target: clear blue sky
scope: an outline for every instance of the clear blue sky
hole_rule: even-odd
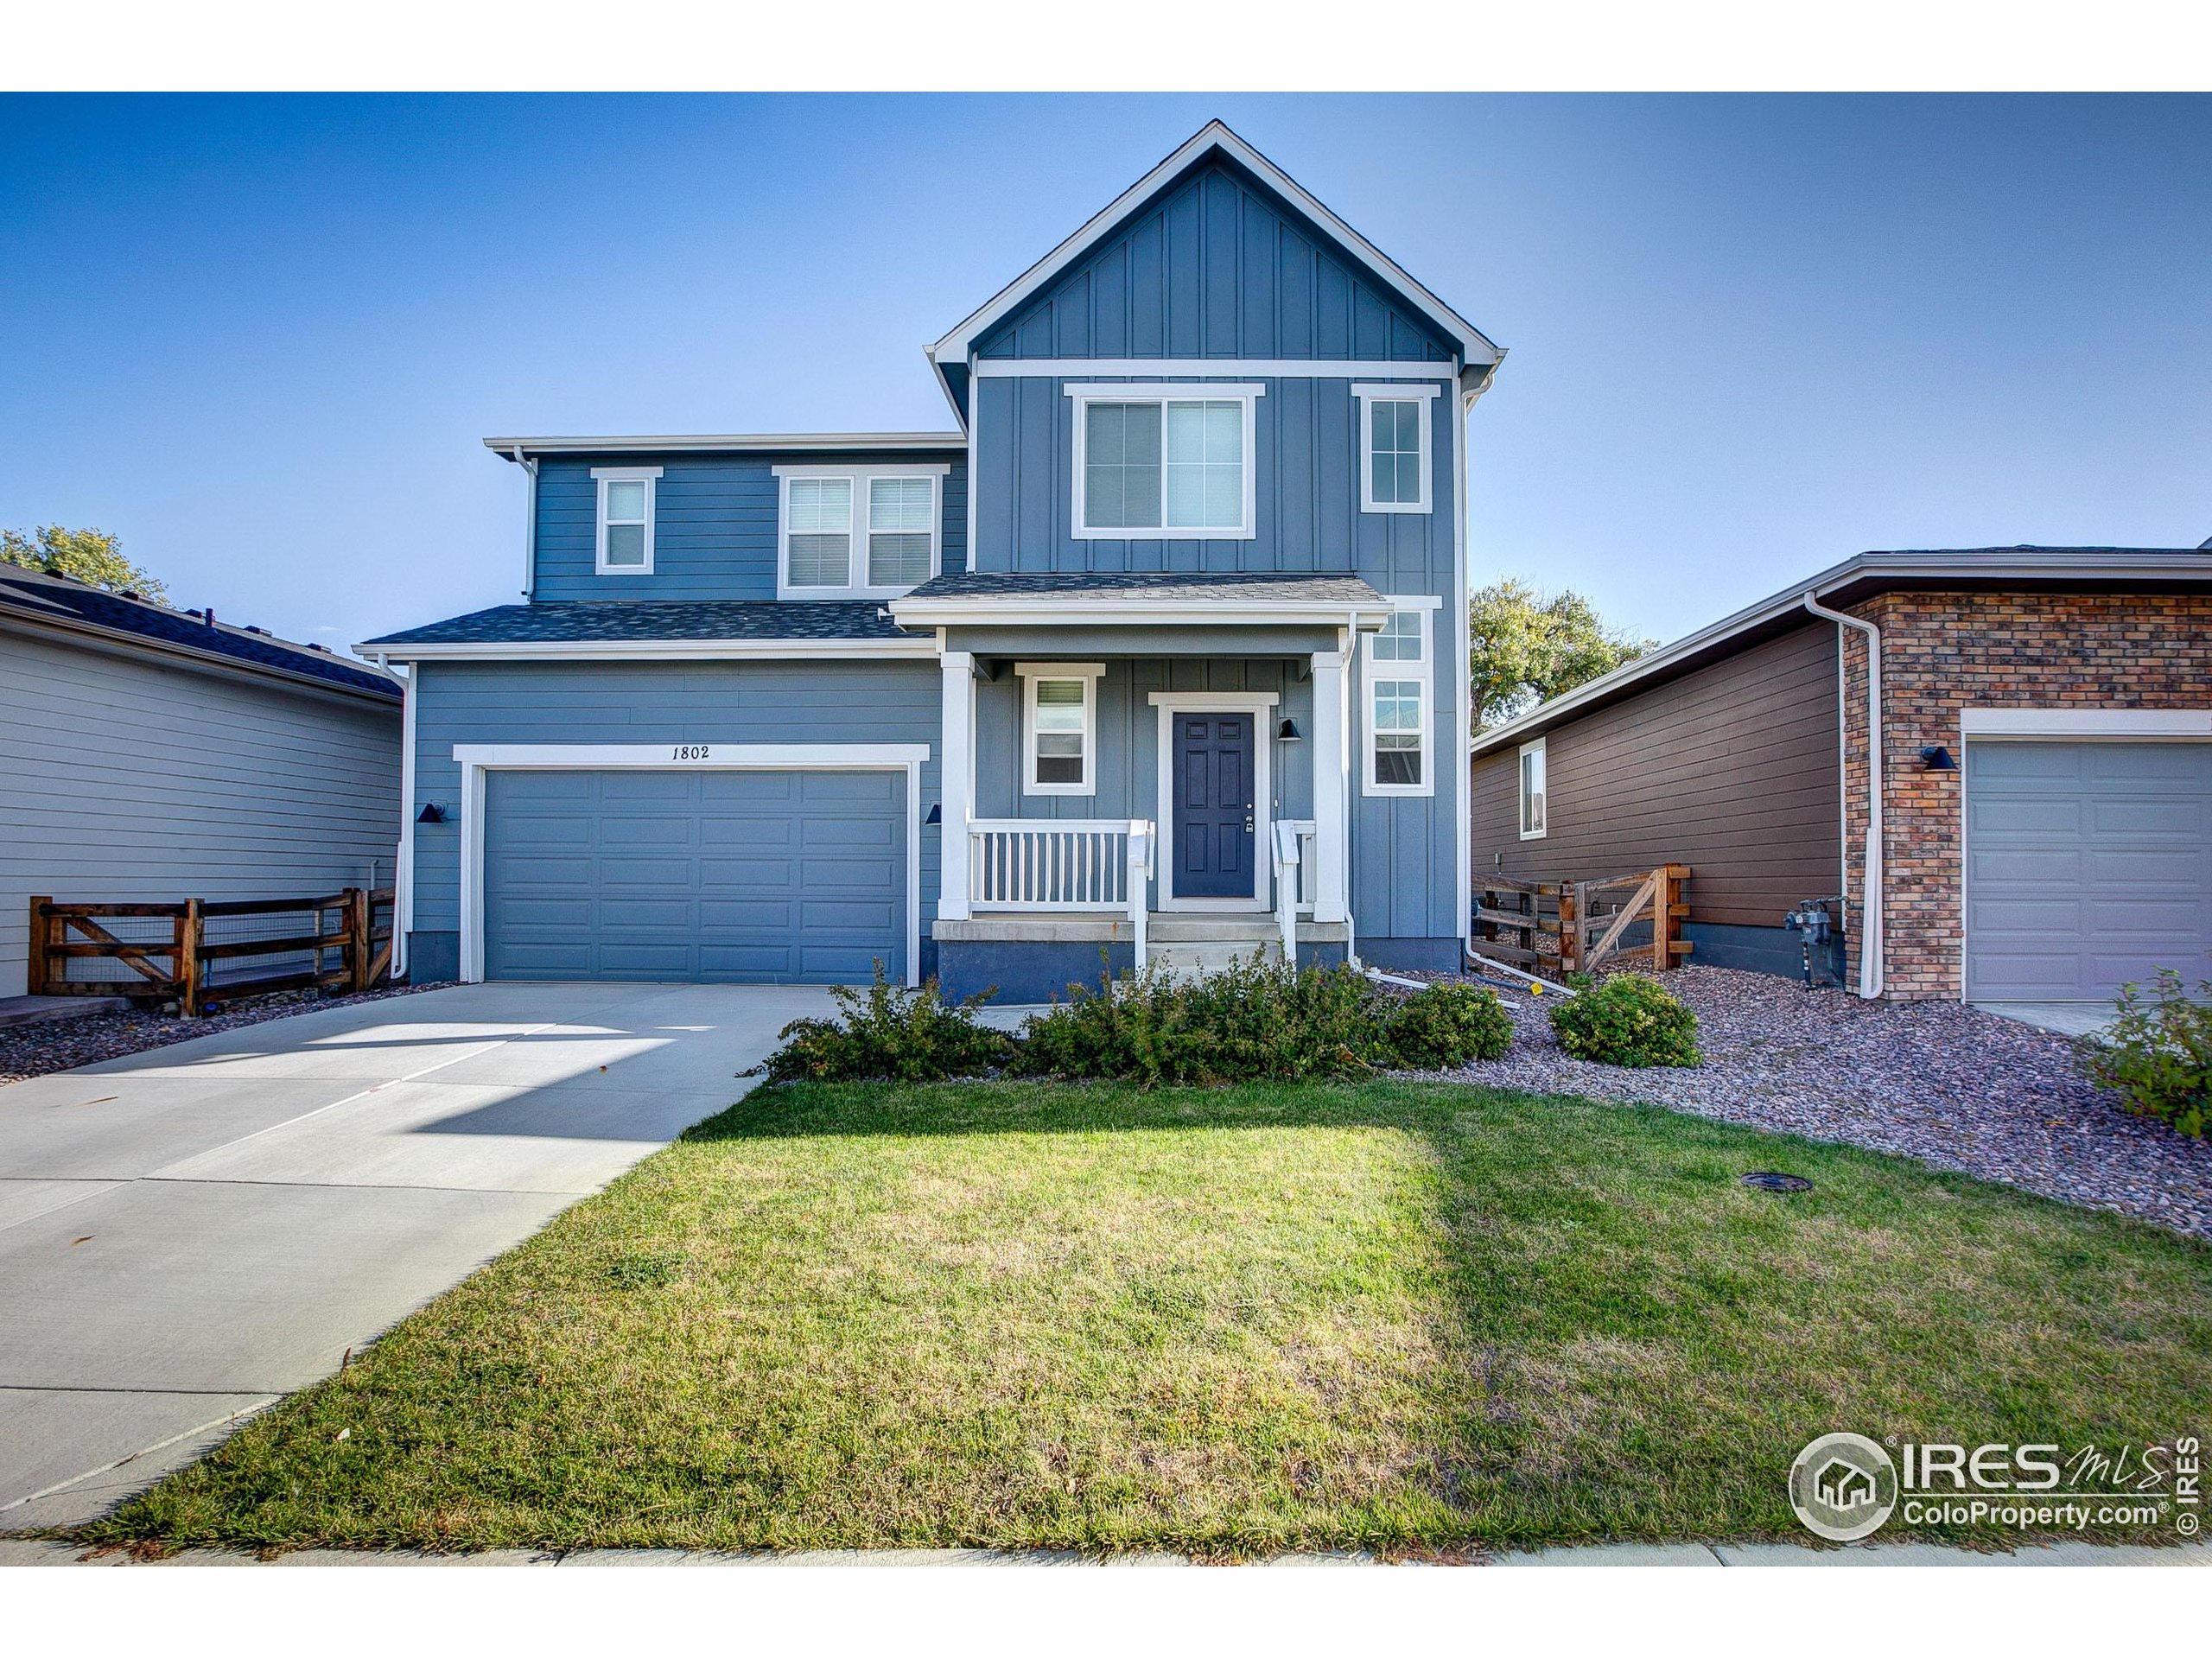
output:
[[[492,433],[944,428],[950,422],[920,350],[1213,115],[1221,116],[1512,352],[1471,425],[1473,568],[1587,591],[1618,624],[1670,638],[1858,549],[2030,542],[2192,545],[2212,535],[2212,99],[1512,97],[38,99],[0,99],[0,524],[97,524],[168,582],[175,601],[334,645],[515,597],[522,486],[478,442]]]

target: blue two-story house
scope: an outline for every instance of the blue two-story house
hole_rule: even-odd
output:
[[[1021,1001],[1147,960],[1203,969],[1234,951],[1440,969],[1459,963],[1469,915],[1465,420],[1502,351],[1233,132],[1212,123],[929,350],[960,429],[946,433],[486,439],[528,477],[526,601],[366,642],[365,654],[408,669],[403,926],[415,978],[842,982],[887,973]]]

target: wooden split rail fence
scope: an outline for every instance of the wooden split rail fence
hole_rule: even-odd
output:
[[[1663,972],[1693,952],[1693,944],[1680,938],[1680,924],[1691,912],[1682,895],[1692,870],[1686,865],[1667,864],[1655,869],[1588,881],[1529,883],[1495,874],[1480,876],[1476,882],[1475,951],[1535,972],[1555,964],[1560,973],[1589,972],[1615,956],[1643,955],[1652,969]],[[1649,924],[1649,938],[1630,945],[1624,940],[1638,922]]]
[[[175,1001],[188,1016],[197,1016],[217,1003],[271,992],[314,987],[341,992],[366,991],[388,975],[391,957],[393,888],[346,888],[334,894],[245,900],[188,900],[162,903],[59,903],[43,896],[31,898],[28,989],[34,995],[88,995]],[[90,978],[72,976],[74,963],[113,961],[128,971]],[[283,925],[279,918],[301,918],[282,933],[253,938],[254,928]],[[276,972],[253,974],[254,959],[274,957]]]

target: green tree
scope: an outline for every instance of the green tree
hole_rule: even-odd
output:
[[[1644,654],[1657,645],[1606,627],[1589,600],[1568,589],[1548,599],[1529,583],[1509,578],[1476,591],[1471,598],[1471,704],[1476,732],[1505,723],[1539,704]]]
[[[123,554],[117,537],[96,528],[70,529],[50,524],[30,533],[12,530],[0,531],[0,561],[52,574],[66,575],[111,592],[131,592],[149,600],[165,601],[167,590],[160,582]]]

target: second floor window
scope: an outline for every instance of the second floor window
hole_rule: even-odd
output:
[[[1206,395],[1170,396],[1165,389],[1142,389],[1155,395],[1133,397],[1133,388],[1084,385],[1067,389],[1077,398],[1075,534],[1077,537],[1185,538],[1249,537],[1253,533],[1253,422],[1257,388],[1198,386],[1177,389]]]
[[[1353,388],[1361,414],[1362,444],[1360,490],[1362,512],[1427,513],[1431,511],[1428,477],[1429,393],[1413,394],[1402,386],[1369,385]]]
[[[659,468],[594,468],[598,502],[595,569],[601,575],[651,575],[654,563],[653,509]]]
[[[891,597],[905,593],[936,575],[939,559],[941,465],[781,467],[774,468],[781,485],[778,593],[784,599],[851,599]]]

